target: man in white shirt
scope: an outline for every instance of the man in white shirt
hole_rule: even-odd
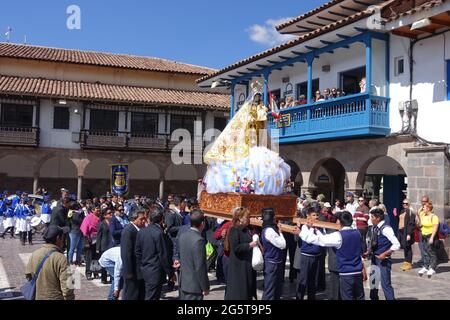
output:
[[[363,283],[367,278],[366,272],[362,260],[361,254],[362,250],[361,237],[359,231],[351,228],[353,219],[350,213],[345,210],[336,214],[338,224],[342,230],[328,234],[322,234],[318,229],[315,233],[312,228],[304,230],[308,231],[303,234],[303,238],[306,242],[323,247],[328,247],[335,248],[337,268],[339,272],[339,289],[342,300],[364,300],[365,298]],[[312,222],[307,226],[312,226]]]
[[[357,201],[353,198],[355,198],[353,193],[351,192],[347,192],[346,197],[346,211],[350,212],[352,214],[352,218],[354,215],[359,205]]]
[[[391,282],[391,268],[392,262],[390,257],[393,252],[400,249],[400,244],[391,227],[385,223],[385,213],[380,209],[375,209],[371,211],[371,219],[373,224],[373,228],[370,247],[368,252],[365,253],[365,256],[371,254],[372,258],[372,268],[376,266],[375,270],[379,269],[379,273],[375,272],[375,275],[379,274],[381,280],[381,284],[386,300],[395,300],[394,291]],[[371,300],[379,300],[378,293],[378,288],[371,288],[370,295]]]
[[[113,279],[110,290],[108,296],[108,300],[117,300],[119,297],[121,289],[122,268],[121,249],[119,245],[108,250],[103,253],[99,260],[99,264],[104,268],[105,268],[108,273]]]
[[[267,208],[262,210],[263,228],[261,236],[261,241],[264,248],[264,291],[262,299],[265,300],[278,300],[281,298],[282,286],[284,275],[283,251],[286,247],[286,242],[284,237],[279,228],[275,222],[275,211],[271,208]]]

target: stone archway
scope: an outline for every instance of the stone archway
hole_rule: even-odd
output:
[[[300,191],[303,184],[303,178],[302,173],[299,166],[298,165],[294,160],[287,160],[286,163],[290,166],[291,170],[291,176],[290,178],[293,183],[294,181],[294,193],[296,194],[300,194]]]
[[[399,213],[402,208],[402,200],[406,197],[407,187],[407,176],[406,171],[398,161],[391,157],[384,155],[380,155],[369,159],[365,162],[358,173],[357,184],[361,185],[363,192],[366,199],[375,198],[385,205],[391,218],[391,224],[395,229],[397,226],[395,211]]]
[[[157,165],[149,160],[143,159],[139,159],[132,162],[129,166],[129,184],[130,196],[135,195],[147,195],[153,197],[158,195],[161,175],[160,171]]]
[[[0,159],[0,185],[6,190],[12,193],[19,190],[24,191],[31,193],[33,192],[33,179],[35,171],[36,163],[28,157],[17,155],[6,155]]]
[[[111,190],[110,181],[111,166],[113,163],[109,160],[105,158],[97,158],[91,160],[87,165],[84,171],[83,184],[83,193],[85,196],[87,198],[104,195]]]
[[[198,179],[199,175],[195,166],[182,164],[183,165],[177,165],[171,164],[166,170],[164,175],[166,183],[165,186],[165,193],[181,194],[185,194],[192,197],[197,195]]]
[[[314,190],[313,198],[320,194],[324,194],[327,201],[334,202],[334,199],[344,199],[345,188],[348,188],[348,181],[345,168],[339,161],[334,158],[324,158],[317,162],[313,167],[309,176],[308,187]]]
[[[53,196],[60,197],[60,189],[63,187],[67,189],[72,193],[77,194],[77,182],[78,172],[77,168],[75,164],[71,159],[63,157],[52,157],[47,159],[40,165],[39,172],[39,186],[45,187]]]

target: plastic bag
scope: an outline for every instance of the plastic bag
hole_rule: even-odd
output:
[[[262,271],[264,267],[264,262],[263,255],[258,245],[253,248],[252,257],[252,268],[256,271]],[[256,235],[253,236],[253,241],[258,241],[258,236]]]

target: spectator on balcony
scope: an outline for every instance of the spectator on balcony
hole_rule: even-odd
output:
[[[317,89],[316,94],[313,100],[314,100],[314,102],[324,101],[325,100],[321,94],[319,89],[318,91]]]
[[[366,91],[366,77],[364,77],[360,80],[359,85],[360,89],[360,93],[365,93]]]
[[[323,90],[323,96],[324,100],[329,100],[333,97],[330,96],[331,92],[330,94],[330,90],[331,89],[327,88]]]
[[[307,100],[305,95],[301,94],[303,95],[300,95],[298,102],[297,100],[297,105],[302,105],[307,104]]]
[[[336,87],[334,87],[331,89],[330,98],[332,98],[333,99],[338,97],[338,92]]]
[[[286,106],[287,108],[295,106],[295,102],[292,96],[289,96],[286,101]]]
[[[337,89],[337,97],[342,97],[346,95],[345,92],[341,89]]]

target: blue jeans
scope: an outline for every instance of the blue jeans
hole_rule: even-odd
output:
[[[69,264],[73,262],[73,257],[75,249],[76,249],[76,262],[79,263],[81,262],[81,254],[83,250],[84,242],[84,238],[82,233],[80,232],[70,232],[69,234],[70,242],[70,246],[68,254],[68,260]]]
[[[113,298],[114,286],[114,267],[109,267],[105,268],[108,274],[110,275],[112,283],[111,284],[107,299],[110,300],[117,300]]]

